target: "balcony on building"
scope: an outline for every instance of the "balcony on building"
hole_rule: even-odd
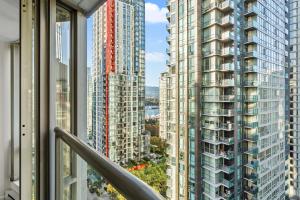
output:
[[[252,3],[254,4],[248,4],[248,7],[246,7],[245,14],[243,14],[247,17],[251,16],[255,16],[257,15],[259,11],[258,12],[258,8],[256,4],[257,3]]]
[[[224,16],[221,21],[221,24],[223,28],[233,26],[234,24],[234,17],[231,15],[226,15],[228,16]]]
[[[232,62],[229,62],[221,64],[220,72],[221,71],[234,71],[235,70],[234,67],[234,63]]]
[[[202,97],[203,101],[208,102],[234,102],[235,100],[235,95],[231,94],[227,95],[203,95]]]
[[[248,184],[250,185],[246,185],[244,188],[245,193],[252,195],[250,196],[255,196],[256,197],[258,193],[258,187],[254,184]]]
[[[233,200],[234,198],[234,189],[230,188],[228,188],[220,187],[218,194],[219,197],[220,195],[220,199],[225,200]]]
[[[256,80],[250,80],[246,79],[245,81],[244,79],[244,86],[247,87],[258,87],[258,81]]]
[[[170,48],[166,48],[166,52],[169,56],[171,53]]]
[[[244,114],[247,115],[257,115],[258,113],[258,108],[247,108],[244,110]]]
[[[223,52],[219,49],[204,49],[203,51],[203,55],[204,59],[206,57],[216,56],[221,55],[221,52]]]
[[[253,64],[246,64],[244,69],[244,73],[257,73],[258,71],[258,67],[255,63]]]
[[[257,142],[259,137],[258,132],[257,130],[251,131],[249,129],[245,129],[244,132],[245,133],[244,140],[250,142]]]
[[[222,2],[221,2],[219,7],[221,11],[226,12],[230,11],[234,9],[234,1],[232,0],[226,0]]]
[[[245,121],[244,124],[245,129],[246,128],[251,128],[249,129],[254,128],[258,128],[258,122],[256,121],[251,122]]]
[[[207,4],[203,4],[202,8],[202,12],[203,14],[207,12],[209,12],[215,9],[219,9],[221,5],[218,1],[217,3],[215,0]]]
[[[258,154],[258,147],[256,146],[251,146],[253,147],[249,147],[245,152],[245,154],[251,155],[252,157],[256,157]]]
[[[171,30],[171,27],[169,23],[168,25],[167,23],[166,28],[168,32],[169,34]]]
[[[222,56],[225,57],[229,57],[234,56],[234,48],[232,47],[224,47],[222,50]]]
[[[232,31],[228,30],[228,31],[223,32],[221,36],[221,41],[223,42],[227,42],[235,40],[234,39],[234,33]]]
[[[220,17],[214,16],[213,16],[209,19],[205,19],[207,20],[203,21],[203,28],[207,28],[213,25],[217,24],[221,24],[222,21]]]
[[[246,41],[245,44],[248,45],[253,45],[258,44],[258,37],[255,35],[250,35],[246,37]]]
[[[235,82],[234,78],[225,78],[227,79],[220,80],[220,86],[225,87],[234,87],[235,86]]]
[[[258,95],[244,95],[244,101],[247,102],[257,102],[258,100]]]
[[[202,137],[202,141],[205,142],[210,143],[216,145],[224,144],[225,145],[231,145],[235,142],[234,141],[233,133],[229,132],[221,131],[216,131],[204,130],[203,133]]]
[[[204,71],[202,72],[206,72],[219,71],[220,69],[220,64],[215,64],[213,65],[207,64],[205,65],[204,65],[202,70]]]
[[[257,30],[259,25],[258,24],[257,20],[254,18],[252,19],[247,21],[245,26],[245,30],[248,31]]]
[[[256,171],[258,167],[259,161],[254,159],[252,159],[248,162],[247,162],[245,166],[249,169],[255,172]]]
[[[222,158],[229,160],[233,159],[234,157],[234,153],[232,149],[230,148],[232,147],[221,146],[217,146],[216,144],[217,149],[211,149],[205,148],[203,154],[207,156],[211,157],[215,159]]]
[[[170,13],[171,12],[168,12],[166,13],[166,17],[169,21],[171,16]]]
[[[210,42],[214,40],[220,40],[221,38],[221,34],[215,33],[209,33],[211,34],[203,35],[203,39],[202,42],[205,43]]]
[[[258,178],[258,174],[254,172],[250,172],[252,173],[246,173],[244,179],[250,182],[251,182],[251,184],[257,185]]]
[[[254,50],[250,50],[246,51],[245,55],[245,59],[254,59],[258,58],[258,54],[257,50],[253,49]]]
[[[211,109],[204,109],[202,114],[204,115],[211,116],[233,116],[234,114],[234,109],[219,109],[215,110]]]
[[[170,10],[171,2],[170,0],[166,0],[166,6],[168,10]]]

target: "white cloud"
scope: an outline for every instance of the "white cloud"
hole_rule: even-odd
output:
[[[147,52],[146,55],[145,60],[146,58],[146,63],[153,62],[163,62],[167,59],[166,58],[165,54],[164,54],[160,52]]]
[[[147,2],[149,3],[145,3],[145,18],[146,22],[151,23],[166,23],[167,21],[166,17],[166,13],[168,12],[167,8],[159,8],[159,6],[155,4],[151,3]]]

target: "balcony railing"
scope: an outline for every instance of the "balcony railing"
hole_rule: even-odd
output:
[[[258,37],[254,35],[254,36],[247,37],[246,39],[246,43],[244,44],[257,44],[258,42]]]
[[[234,9],[234,4],[233,0],[227,0],[223,1],[220,5],[220,9],[223,11],[225,11],[229,10]]]
[[[235,100],[235,95],[204,95],[203,98],[204,101],[211,102],[234,102]]]
[[[234,40],[234,33],[231,31],[227,31],[223,33],[222,34],[222,38],[221,36],[222,41],[227,41]]]
[[[245,16],[252,16],[257,15],[258,11],[258,8],[256,4],[253,4],[251,7],[247,8],[245,12]]]
[[[230,188],[234,186],[234,179],[230,180],[228,180],[224,178],[222,179],[222,183],[225,187]]]
[[[258,128],[258,122],[244,122],[245,129],[246,128]]]
[[[244,191],[250,194],[255,196],[256,194],[257,196],[258,191],[258,187],[254,185],[248,186],[246,185],[244,189],[246,190]]]
[[[210,110],[205,110],[203,111],[203,115],[218,116],[233,116],[234,114],[234,109],[222,109],[212,110],[208,109]]]
[[[247,22],[245,28],[247,30],[253,30],[258,29],[258,24],[256,20],[251,20]]]
[[[213,130],[219,130],[232,131],[234,128],[234,124],[232,123],[204,123],[202,124],[203,128]]]
[[[245,95],[244,98],[245,101],[248,102],[257,102],[258,100],[258,95]]]
[[[258,81],[254,80],[245,80],[244,82],[244,86],[247,87],[258,87]]]
[[[251,160],[250,162],[245,165],[247,167],[253,170],[256,170],[258,167],[259,162],[256,160]]]
[[[234,54],[234,48],[230,47],[225,47],[227,48],[223,48],[222,52],[222,56],[233,56]]]
[[[256,142],[257,142],[258,138],[258,133],[256,132],[251,134],[250,133],[246,133],[245,136],[245,140]]]
[[[210,10],[218,8],[219,9],[222,11],[226,11],[234,9],[234,4],[233,0],[226,0],[221,3],[217,3],[217,2],[210,3],[202,8],[202,12],[206,12]]]
[[[245,68],[244,72],[247,73],[254,72],[258,72],[258,68],[257,65],[246,65]]]
[[[152,190],[149,186],[127,171],[120,166],[110,160],[106,156],[101,155],[82,141],[77,137],[59,128],[55,128],[56,144],[56,152],[59,152],[59,144],[60,140],[61,140],[70,147],[71,150],[77,154],[92,167],[102,176],[106,179],[109,184],[110,184],[127,199],[142,199],[157,200],[161,200],[164,198]],[[57,166],[61,165],[61,159],[56,159]]]
[[[222,23],[221,21],[222,26],[230,26],[234,24],[234,17],[230,15],[226,15],[228,16],[224,16],[222,19]]]
[[[258,177],[257,173],[252,172],[251,174],[245,174],[245,179],[250,181],[252,184],[256,184],[258,179]]]
[[[221,64],[221,71],[234,71],[234,64],[232,63],[225,63]]]

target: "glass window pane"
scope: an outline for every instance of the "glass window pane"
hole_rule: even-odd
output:
[[[56,120],[57,126],[67,131],[71,132],[71,69],[71,60],[70,56],[71,40],[71,13],[67,10],[57,5],[56,20],[56,73],[57,71],[56,78]],[[63,177],[66,178],[72,176],[72,171],[71,164],[72,160],[70,147],[66,145],[62,145],[62,153],[63,171]],[[71,199],[71,186],[65,186],[63,192],[64,190],[63,199]]]

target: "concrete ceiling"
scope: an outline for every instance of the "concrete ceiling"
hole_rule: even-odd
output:
[[[0,0],[0,41],[9,42],[13,42],[19,39],[19,0]]]
[[[61,0],[67,4],[72,5],[77,8],[81,10],[82,12],[88,16],[89,15],[104,3],[108,0]]]

